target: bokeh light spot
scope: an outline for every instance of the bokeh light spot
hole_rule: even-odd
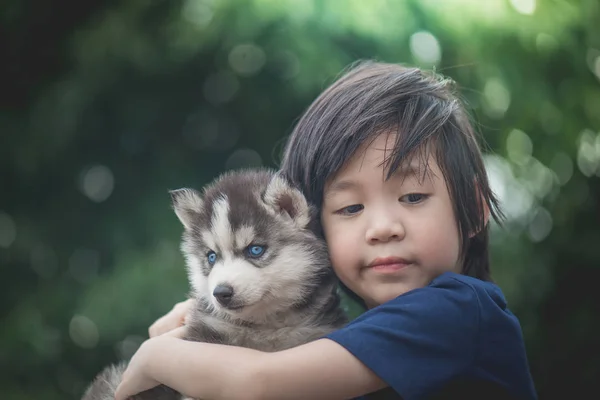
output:
[[[573,162],[567,154],[563,152],[557,152],[553,158],[550,164],[550,168],[555,172],[558,178],[559,183],[562,185],[566,184],[571,178],[573,174],[574,169]]]
[[[544,240],[550,233],[552,229],[553,223],[551,215],[544,207],[540,207],[536,212],[531,221],[528,228],[528,232],[530,239],[534,242],[540,242]]]
[[[437,64],[441,59],[441,47],[436,37],[429,32],[423,31],[412,34],[409,40],[409,45],[411,52],[417,61],[424,64]]]
[[[297,56],[293,52],[286,50],[280,52],[275,54],[270,62],[270,69],[283,80],[291,79],[297,76],[300,72],[301,66],[300,61]]]
[[[214,13],[212,9],[212,2],[207,0],[186,0],[183,5],[181,11],[182,17],[186,20],[202,28],[206,27],[211,21],[213,17]]]
[[[486,114],[492,118],[502,118],[510,106],[511,97],[510,92],[500,80],[496,78],[491,78],[484,84],[484,105]]]
[[[75,315],[71,320],[69,326],[69,333],[71,338],[75,344],[83,348],[93,348],[97,345],[99,338],[98,330],[95,323],[87,317],[82,315]]]
[[[546,54],[550,53],[559,48],[559,44],[557,40],[552,36],[546,33],[539,33],[536,37],[536,47],[537,51],[541,54]]]
[[[115,350],[119,358],[123,360],[129,360],[135,353],[139,348],[145,339],[140,336],[134,335],[129,335],[123,340],[119,342],[115,345]]]
[[[536,6],[536,0],[510,0],[510,2],[512,6],[518,13],[526,15],[531,15],[535,12]]]
[[[510,160],[518,164],[523,164],[531,158],[533,150],[533,144],[529,136],[524,132],[518,129],[513,129],[507,137],[506,142],[506,147],[508,156]]]
[[[242,148],[234,151],[228,158],[224,168],[233,170],[243,168],[261,167],[262,163],[262,159],[260,155],[255,150],[246,148]]]
[[[83,194],[93,201],[99,203],[104,201],[111,195],[114,188],[114,177],[110,169],[103,165],[95,165],[85,170],[81,173],[79,185]]]
[[[593,131],[586,129],[581,132],[579,140],[579,145],[577,157],[577,164],[580,170],[585,176],[589,177],[596,173],[600,165],[600,135],[596,136]]]
[[[264,51],[259,47],[253,44],[241,44],[234,47],[229,54],[228,60],[231,67],[238,75],[249,76],[256,74],[261,70],[265,63],[266,57]]]
[[[551,170],[538,160],[532,157],[523,166],[521,174],[521,179],[524,185],[540,199],[546,197],[554,187],[555,177]]]
[[[510,164],[502,157],[488,155],[484,157],[484,161],[491,189],[498,197],[501,206],[504,211],[508,221],[522,221],[531,211],[534,204],[534,196],[513,174]]]
[[[16,236],[16,225],[14,221],[8,213],[0,211],[0,247],[8,248],[12,245],[15,240]]]

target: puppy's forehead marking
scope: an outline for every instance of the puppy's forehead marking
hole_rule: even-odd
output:
[[[223,250],[228,249],[232,249],[233,245],[233,233],[229,218],[229,213],[230,209],[227,197],[223,196],[215,201],[213,208],[213,213],[211,223],[211,231],[218,247]]]
[[[255,232],[253,227],[248,225],[243,225],[235,232],[235,243],[236,249],[241,249],[246,247],[251,244],[255,236]]]
[[[214,239],[213,234],[209,231],[202,231],[201,236],[202,234],[202,239],[207,247],[213,250],[213,251],[217,249],[217,244]]]

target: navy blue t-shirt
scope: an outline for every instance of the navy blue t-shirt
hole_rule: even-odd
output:
[[[498,285],[459,274],[448,272],[439,276],[426,287],[413,290],[368,311],[341,329],[325,336],[344,347],[390,386],[388,392],[394,391],[397,398],[408,400],[435,398],[446,398],[444,393],[454,393],[463,396],[473,394],[477,390],[485,398],[537,399],[528,364],[520,325],[517,318],[509,311],[504,297]]]

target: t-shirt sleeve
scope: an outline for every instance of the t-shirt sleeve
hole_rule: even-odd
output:
[[[434,280],[430,286],[414,290],[404,294],[365,313],[342,329],[331,333],[327,337],[344,347],[375,373],[406,400],[420,398],[440,388],[472,365],[479,334],[479,303],[476,291],[466,283],[450,278]]]

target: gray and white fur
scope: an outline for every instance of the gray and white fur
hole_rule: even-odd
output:
[[[308,203],[303,195],[276,172],[264,168],[225,173],[204,189],[203,193],[187,188],[171,191],[172,203],[175,212],[184,227],[181,248],[186,260],[188,274],[195,305],[186,322],[186,340],[241,346],[269,352],[287,349],[317,339],[342,326],[348,321],[340,306],[336,278],[331,267],[325,241],[316,233],[319,228],[315,210]],[[83,400],[112,400],[126,363],[107,368],[97,376],[83,396]],[[179,400],[184,396],[162,385],[135,396],[136,400]]]

